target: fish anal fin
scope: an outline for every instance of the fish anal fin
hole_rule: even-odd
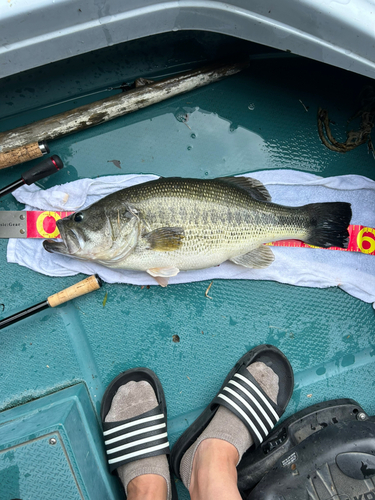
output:
[[[246,254],[235,257],[230,259],[233,263],[249,268],[260,269],[265,268],[272,264],[274,260],[274,255],[272,251],[268,246],[260,245],[259,247],[251,251]]]
[[[251,196],[255,199],[259,201],[271,201],[271,196],[268,191],[266,187],[259,181],[253,178],[240,176],[241,177],[222,177],[217,179],[225,182],[233,184],[244,190]]]
[[[171,251],[176,250],[181,247],[184,237],[184,232],[183,228],[179,227],[163,227],[154,230],[142,236],[146,239],[146,240],[150,249],[157,251]]]

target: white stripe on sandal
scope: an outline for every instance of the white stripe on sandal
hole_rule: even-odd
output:
[[[105,441],[105,445],[109,445],[116,442],[144,433],[149,432],[167,427],[165,423],[163,423],[158,425],[147,427],[145,427],[136,431],[131,432],[126,434],[123,434],[115,438]]]
[[[271,427],[271,429],[273,428],[275,424],[270,418],[267,413],[265,413],[263,408],[253,395],[249,392],[240,384],[233,380],[231,380],[228,382],[239,388],[262,412],[263,415]]]
[[[103,432],[104,437],[105,436],[115,433],[124,429],[138,425],[152,421],[159,419],[164,418],[164,414],[159,414],[153,416],[147,417],[125,424],[112,428]]]
[[[117,453],[117,452],[149,442],[150,442],[161,439],[168,436],[166,431],[165,433],[157,435],[131,442],[126,444],[106,451],[107,454]]]
[[[234,408],[237,412],[241,414],[243,418],[244,418],[251,428],[256,435],[261,444],[262,441],[263,443],[263,439],[259,432],[256,428],[253,423],[243,410],[235,403],[229,398],[222,394],[219,394],[218,397],[224,400]]]
[[[224,389],[238,399],[247,409],[252,415],[258,424],[259,424],[263,431],[266,436],[269,432],[263,423],[259,416],[254,410],[247,402],[245,402],[247,401],[234,391],[228,387],[225,387]],[[262,414],[264,414],[264,412],[262,409]]]
[[[169,447],[169,442],[167,442],[156,446],[145,449],[144,449],[131,453],[112,459],[108,460],[108,464],[112,464],[115,463],[132,458],[137,456],[142,455],[156,451],[164,448]]]
[[[238,373],[237,372],[234,376],[241,379],[242,380],[248,384],[251,388],[264,402],[276,420],[276,423],[279,419],[278,415],[267,399],[266,399],[264,395],[251,381],[242,375]]]

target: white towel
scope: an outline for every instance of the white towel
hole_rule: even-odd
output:
[[[244,279],[271,280],[298,286],[323,288],[337,286],[356,297],[375,306],[375,256],[352,252],[335,251],[323,249],[303,248],[272,247],[276,259],[267,269],[249,269],[227,262],[219,266],[203,270],[180,272],[177,276],[170,278],[169,284],[218,279]],[[269,170],[254,172],[245,175],[261,180],[269,191],[274,202],[285,205],[294,206],[317,202],[340,201],[351,202],[353,214],[351,223],[375,228],[375,182],[365,177],[356,175],[348,175],[326,178],[303,172],[292,170]],[[26,204],[25,210],[50,210],[73,211],[86,207],[111,192],[142,182],[158,178],[152,175],[125,175],[79,180],[45,190],[33,185],[21,187],[13,193],[17,200]],[[49,253],[44,250],[41,239],[10,239],[7,251],[8,262],[20,264],[41,273],[52,276],[67,276],[82,273],[89,275],[96,273],[105,281],[109,283],[119,282],[141,285],[155,285],[156,281],[145,272],[114,270],[89,262],[84,262],[62,255]]]

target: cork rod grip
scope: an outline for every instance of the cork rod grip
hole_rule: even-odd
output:
[[[0,153],[0,169],[9,167],[18,164],[23,163],[27,161],[41,157],[43,154],[39,146],[38,142],[34,142],[26,145],[6,152]]]
[[[55,307],[70,300],[93,291],[99,289],[102,283],[98,275],[95,274],[76,284],[49,297],[47,300],[50,307]]]

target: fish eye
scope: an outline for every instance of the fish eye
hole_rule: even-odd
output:
[[[80,212],[79,212],[74,215],[74,221],[76,222],[80,222],[82,221],[84,217],[82,213]]]

